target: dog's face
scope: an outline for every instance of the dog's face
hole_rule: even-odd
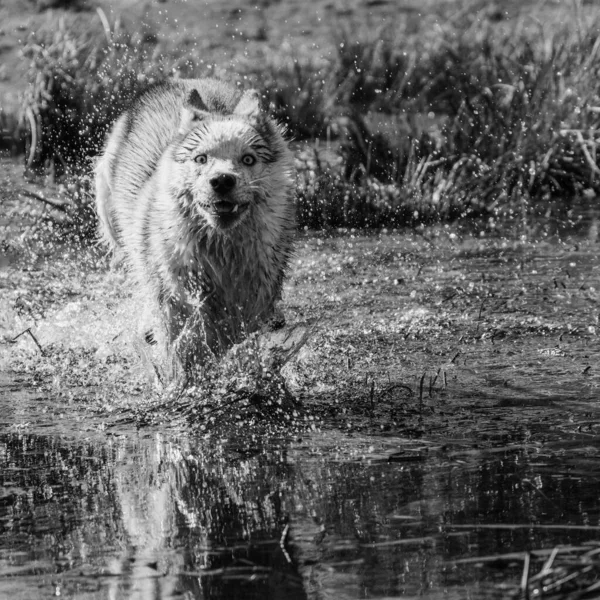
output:
[[[198,216],[215,229],[225,231],[234,228],[245,220],[258,202],[265,201],[261,179],[274,155],[257,128],[260,111],[257,97],[244,95],[232,115],[212,114],[193,105],[184,107],[180,129],[181,141],[174,147],[172,155],[178,173],[173,177],[178,189],[176,195],[183,201],[194,216]]]

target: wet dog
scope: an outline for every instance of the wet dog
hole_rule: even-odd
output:
[[[259,94],[253,90],[243,91],[217,80],[176,80],[150,88],[119,118],[108,137],[105,150],[96,167],[96,203],[102,238],[125,264],[133,284],[149,308],[152,333],[148,341],[158,341],[173,366],[172,373],[189,372],[212,356],[219,356],[249,333],[257,330],[273,316],[290,258],[295,228],[295,210],[293,202],[294,169],[291,154],[284,138],[282,127],[261,110]]]

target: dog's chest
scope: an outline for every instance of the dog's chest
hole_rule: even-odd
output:
[[[213,312],[243,313],[248,318],[256,316],[269,309],[277,292],[276,288],[278,279],[277,266],[273,249],[260,243],[237,240],[230,243],[199,243],[187,246],[184,252],[178,253],[179,259],[176,269],[179,273],[180,282],[184,284],[187,292]]]

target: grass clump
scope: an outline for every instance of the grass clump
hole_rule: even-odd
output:
[[[316,140],[326,140],[337,161],[302,160],[298,197],[300,225],[310,227],[352,227],[402,225],[428,220],[535,210],[551,198],[600,194],[597,153],[600,112],[600,15],[583,17],[573,9],[559,8],[555,19],[540,25],[530,14],[503,21],[505,14],[475,1],[456,16],[405,28],[384,28],[371,35],[357,36],[342,24],[332,35],[333,43],[328,53],[308,55],[286,46],[264,61],[241,61],[241,74],[249,83],[260,88],[275,117],[286,124],[293,139],[317,146]],[[177,67],[177,56],[161,57],[155,50],[156,36],[133,35],[118,27],[110,28],[104,18],[104,31],[80,35],[63,26],[51,34],[39,34],[30,40],[24,53],[31,59],[31,89],[26,99],[23,120],[31,124],[30,165],[66,167],[81,162],[81,157],[96,154],[109,125],[135,94]],[[186,76],[199,76],[192,57],[186,57]]]
[[[382,79],[382,64],[390,64],[390,52],[382,52],[382,41],[341,46],[339,64],[348,64],[349,75],[345,81],[360,81],[345,97],[350,108],[339,122],[343,165],[337,173],[323,173],[302,180],[299,197],[301,220],[307,226],[378,226],[471,215],[511,213],[515,208],[533,210],[554,196],[567,199],[581,194],[592,195],[600,192],[596,131],[600,120],[600,98],[597,86],[600,63],[600,19],[584,24],[553,25],[550,31],[528,30],[522,20],[515,36],[514,25],[503,28],[474,16],[467,26],[451,24],[429,46],[419,63],[409,66],[388,66],[389,80]],[[368,93],[368,81],[385,95],[394,89],[407,111],[402,127],[373,128],[366,111],[376,109],[393,115],[399,108]],[[430,115],[433,127],[415,117],[418,113]]]
[[[346,178],[342,171],[322,163],[316,149],[313,160],[307,158],[299,175],[297,193],[298,215],[300,225],[312,229],[354,227],[358,228],[390,226],[401,223],[411,223],[415,216],[406,195],[407,191],[394,184],[384,183],[373,177],[363,176],[357,181],[351,181]]]
[[[596,138],[589,133],[597,127],[599,99],[596,82],[600,65],[600,38],[597,24],[584,31],[574,31],[564,28],[542,37],[543,43],[527,37],[515,40],[510,30],[497,34],[490,25],[473,41],[462,38],[433,59],[433,69],[446,75],[429,92],[431,106],[449,115],[436,155],[447,159],[443,168],[456,173],[456,186],[475,194],[487,204],[517,195],[532,198],[545,198],[557,194],[571,196],[591,187],[598,191],[596,149]]]
[[[405,40],[393,32],[393,28],[380,28],[373,33],[360,37],[355,36],[356,27],[342,27],[336,34],[336,53],[332,76],[336,89],[337,102],[364,113],[370,110],[389,112],[397,112],[406,108],[407,101],[413,99],[418,90],[415,86],[415,78],[418,61],[416,40]]]
[[[283,55],[274,55],[269,52],[265,57],[264,67],[259,72],[254,63],[245,65],[243,71],[255,87],[260,89],[273,117],[285,125],[290,136],[297,140],[309,140],[325,136],[332,124],[335,103],[328,82],[328,66],[326,62],[311,58],[303,59],[290,47]]]
[[[111,29],[104,15],[100,13],[104,26],[91,31],[67,26],[62,18],[56,31],[33,32],[22,53],[30,60],[29,77],[31,84],[24,99],[21,120],[29,126],[28,165],[34,168],[44,168],[61,173],[70,168],[77,167],[99,151],[109,126],[132,99],[149,85],[165,77],[162,62],[152,52],[152,45],[145,45],[142,37],[131,34],[117,24]]]

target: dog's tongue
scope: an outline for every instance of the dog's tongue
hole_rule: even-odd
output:
[[[214,204],[215,209],[217,213],[222,214],[227,214],[237,212],[238,205],[234,203],[223,201],[221,201]]]

